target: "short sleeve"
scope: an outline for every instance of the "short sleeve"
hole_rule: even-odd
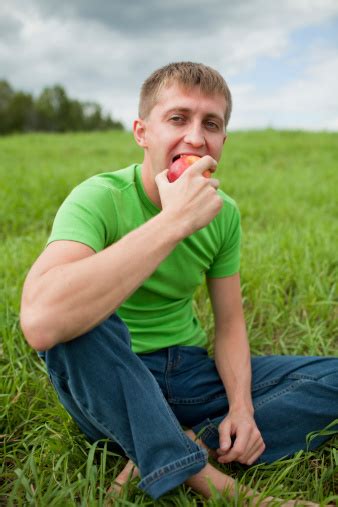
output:
[[[80,242],[87,245],[97,252],[102,250],[113,242],[117,234],[116,227],[116,215],[114,201],[111,189],[104,186],[93,183],[88,180],[74,189],[65,200],[56,214],[51,233],[49,238],[47,244],[59,240],[70,240]]]
[[[240,266],[240,254],[241,234],[240,213],[238,208],[236,205],[225,202],[219,222],[221,241],[219,252],[210,268],[206,274],[207,277],[214,278],[229,276],[238,273]]]

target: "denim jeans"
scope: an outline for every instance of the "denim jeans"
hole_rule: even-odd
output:
[[[109,319],[79,338],[56,346],[41,355],[46,362],[49,375],[61,402],[90,441],[107,438],[119,446],[139,468],[141,479],[139,486],[155,499],[184,481],[207,464],[207,452],[186,436],[182,427],[192,428],[210,448],[218,448],[218,426],[229,410],[225,391],[214,362],[202,347],[175,346],[148,354],[136,354],[131,351],[129,330],[117,315],[112,315]],[[255,410],[255,419],[267,447],[258,462],[270,462],[306,448],[306,435],[310,432],[320,430],[338,417],[338,358],[290,356],[252,357],[252,393]],[[327,438],[323,436],[312,441],[310,448],[315,448]]]

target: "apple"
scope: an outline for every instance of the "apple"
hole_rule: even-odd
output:
[[[193,155],[182,155],[172,163],[167,174],[169,182],[173,182],[180,177],[183,172],[192,164],[200,159],[200,157]],[[211,172],[207,169],[203,174],[204,177],[211,178]]]

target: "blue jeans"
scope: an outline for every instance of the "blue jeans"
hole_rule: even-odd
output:
[[[218,425],[228,412],[228,400],[214,363],[204,348],[176,346],[148,354],[136,354],[131,351],[128,329],[118,316],[112,315],[109,319],[77,339],[56,346],[43,354],[51,380],[61,402],[90,441],[107,438],[119,446],[139,468],[141,479],[139,486],[155,499],[180,484],[207,464],[207,452],[186,436],[182,427],[192,428],[210,448],[218,448]],[[268,356],[252,358],[253,375],[252,392],[255,409],[255,419],[267,447],[258,462],[270,462],[306,448],[306,435],[310,432],[320,430],[338,417],[338,358],[286,356]],[[319,437],[312,442],[311,448],[318,446],[328,437]]]

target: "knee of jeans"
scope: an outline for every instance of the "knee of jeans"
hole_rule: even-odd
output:
[[[131,338],[127,326],[115,313],[106,320],[82,335],[67,342],[61,343],[45,352],[45,359],[47,368],[52,370],[59,375],[63,377],[68,377],[67,372],[67,364],[73,365],[77,363],[82,366],[90,362],[100,364],[115,354],[120,355],[122,349],[127,352],[131,350]]]

